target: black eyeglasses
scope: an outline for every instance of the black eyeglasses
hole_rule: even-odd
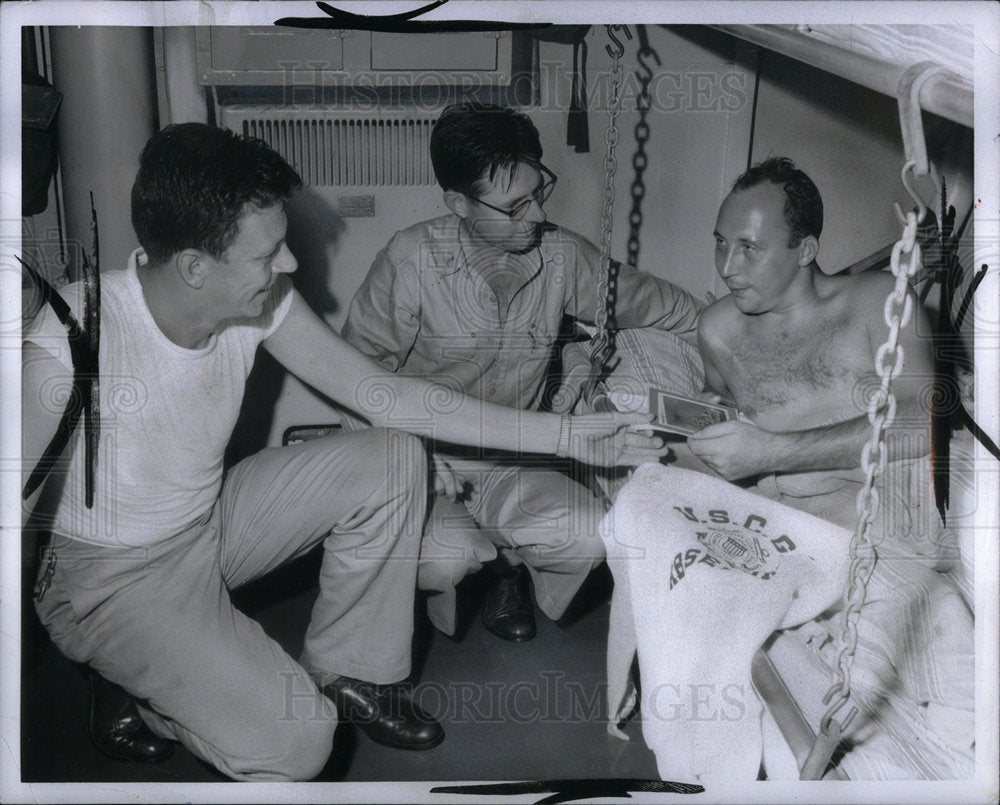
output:
[[[470,199],[493,210],[501,213],[513,220],[521,220],[527,213],[533,201],[541,207],[550,196],[557,182],[557,176],[543,165],[539,164],[538,168],[545,178],[542,183],[532,194],[531,198],[523,200],[510,209],[504,209],[493,205],[473,196],[469,196]]]

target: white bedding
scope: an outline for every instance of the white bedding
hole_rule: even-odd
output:
[[[962,431],[952,440],[950,530],[943,539],[936,512],[927,504],[930,481],[927,462],[909,466],[902,484],[924,505],[908,505],[897,494],[895,519],[906,521],[908,536],[924,564],[934,564],[931,551],[959,546],[958,559],[935,564],[948,571],[924,590],[905,559],[895,567],[887,559],[874,581],[857,654],[855,684],[863,729],[839,766],[852,779],[964,779],[972,774],[973,736],[972,582],[975,508],[971,435]],[[617,535],[607,547],[616,582],[608,654],[610,733],[625,739],[616,722],[631,710],[635,692],[628,679],[634,650],[637,645],[643,685],[674,680],[679,646],[691,649],[682,677],[694,685],[710,669],[717,685],[720,674],[734,674],[741,685],[749,678],[750,656],[778,624],[783,630],[773,641],[768,654],[815,731],[826,708],[821,701],[832,684],[840,620],[814,619],[828,605],[816,585],[798,588],[796,608],[780,597],[759,596],[760,580],[729,572],[721,589],[677,605],[679,585],[671,592],[669,563],[681,550],[675,542],[692,539],[683,529],[666,529],[683,495],[726,482],[706,476],[677,476],[686,471],[656,466],[627,484],[624,477],[601,483],[610,499],[632,489],[608,514]],[[665,775],[756,775],[761,752],[772,778],[797,775],[786,746],[765,712],[751,727],[746,720],[694,726],[712,741],[692,741],[691,725],[644,723],[644,734]],[[649,330],[619,332],[616,356],[620,360],[607,382],[608,391],[640,398],[649,385],[688,395],[701,391],[704,375],[697,349],[671,334]],[[717,650],[722,619],[706,633],[703,627],[722,605],[722,615],[756,613],[754,629],[743,623],[727,639],[740,650]],[[573,344],[563,353],[573,386],[586,374],[586,344]],[[841,592],[847,585],[837,557],[826,556],[827,576]],[[621,544],[643,547],[648,560],[622,562]],[[676,606],[707,614],[700,621],[680,620],[669,613]],[[756,505],[779,506],[791,523],[808,516],[769,500]],[[750,742],[747,752],[732,751],[733,737]],[[826,534],[844,535],[844,529],[825,523]],[[663,487],[661,473],[666,472],[673,481]],[[744,492],[727,484],[736,500]],[[696,573],[712,570],[701,563]]]
[[[846,585],[850,531],[713,477],[681,468],[645,465],[623,488],[601,527],[615,581],[608,655],[610,733],[623,737],[615,722],[628,713],[633,700],[628,673],[634,650],[638,651],[643,732],[664,779],[683,782],[756,778],[759,765],[771,768],[761,726],[762,705],[750,686],[751,657],[775,630],[781,630],[770,654],[815,731],[825,708],[821,701],[833,682],[840,642],[840,614],[824,614],[832,606],[838,610]],[[955,583],[920,558],[882,549],[868,584],[866,602],[857,621],[858,645],[852,669],[851,698],[840,718],[855,704],[860,710],[846,734],[849,749],[839,766],[852,779],[967,779],[973,772],[974,667],[972,617]],[[729,546],[729,559],[719,560],[718,545]]]

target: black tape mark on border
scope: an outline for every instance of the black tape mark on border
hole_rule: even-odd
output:
[[[475,785],[441,786],[432,788],[429,793],[443,793],[460,795],[507,796],[553,792],[549,795],[536,801],[536,805],[569,802],[574,800],[598,797],[612,797],[631,798],[630,792],[641,792],[691,794],[703,793],[705,789],[701,785],[642,779],[578,779]]]
[[[443,5],[448,0],[437,0],[415,10],[399,14],[379,16],[356,14],[338,9],[326,3],[320,1],[315,4],[328,17],[286,17],[276,20],[274,24],[280,26],[319,29],[345,29],[366,30],[387,33],[427,33],[511,30],[538,30],[551,27],[552,23],[523,23],[492,21],[468,20],[415,21],[414,18]]]

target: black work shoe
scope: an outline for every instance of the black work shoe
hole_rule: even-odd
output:
[[[444,731],[440,724],[413,702],[408,692],[398,685],[380,685],[348,677],[340,676],[320,689],[335,705],[340,719],[357,725],[373,741],[394,748],[416,750],[429,749],[439,744],[444,738]]]
[[[90,675],[90,707],[89,732],[92,742],[103,755],[113,759],[145,763],[158,763],[173,755],[175,742],[156,736],[143,721],[134,699],[118,686],[93,671]]]
[[[483,604],[482,613],[482,621],[488,631],[508,641],[519,642],[531,640],[536,635],[536,625],[530,590],[530,580],[527,568],[522,564],[515,567],[512,572],[501,576],[497,585],[491,590]]]

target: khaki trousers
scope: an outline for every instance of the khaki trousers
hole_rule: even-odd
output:
[[[308,780],[326,764],[336,723],[334,707],[319,691],[309,674],[349,675],[378,683],[398,682],[410,672],[413,602],[421,527],[426,504],[426,460],[420,440],[400,432],[376,429],[260,451],[231,469],[214,509],[175,536],[145,548],[94,546],[59,535],[52,539],[57,561],[51,585],[36,610],[57,646],[71,659],[87,664],[144,702],[144,717],[156,733],[180,740],[188,749],[229,776],[241,780]],[[311,614],[302,655],[297,663],[252,620],[231,606],[229,591],[308,551],[321,541],[324,545],[318,596]]]
[[[435,497],[423,540],[418,580],[420,589],[438,592],[428,599],[428,615],[433,624],[448,635],[455,632],[455,585],[467,575],[480,569],[500,549],[513,564],[524,563],[530,572],[539,608],[552,620],[561,617],[592,569],[603,561],[606,552],[597,528],[606,511],[603,499],[544,460],[534,464],[489,462],[447,455],[447,462],[467,480],[471,490],[464,504]]]

